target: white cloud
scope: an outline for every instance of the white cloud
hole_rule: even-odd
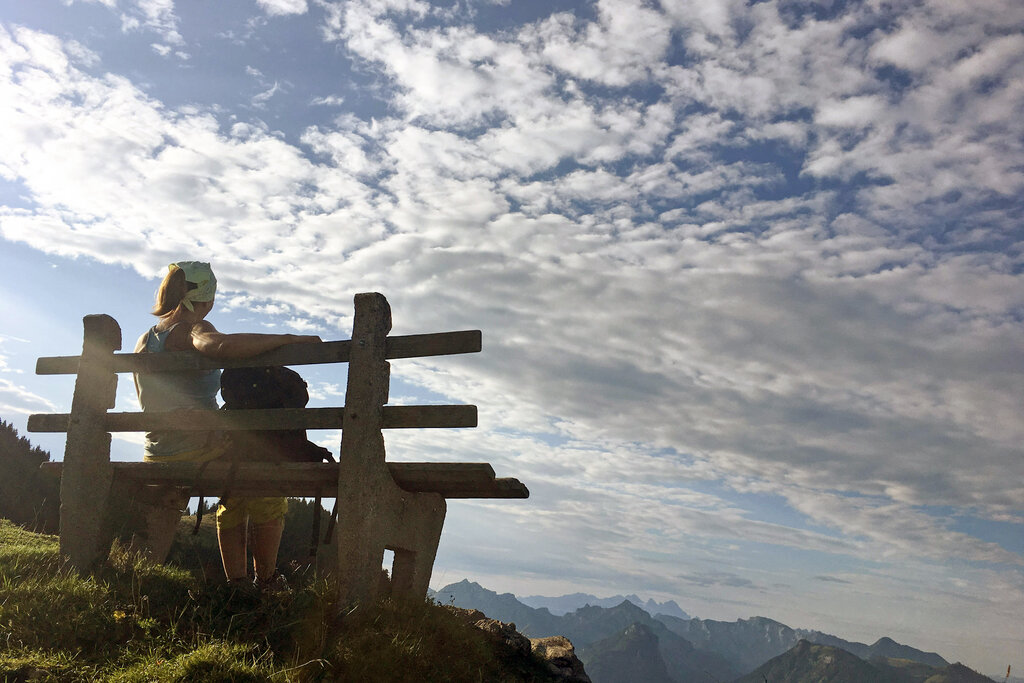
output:
[[[0,335],[0,414],[7,416],[14,414],[27,415],[33,412],[55,412],[58,408],[51,400],[39,395],[13,379],[9,375],[20,375],[20,371],[10,367],[8,357],[3,351],[3,347],[6,342],[11,341],[25,343],[27,341],[6,335]]]
[[[854,96],[838,101],[827,101],[820,104],[815,116],[815,122],[825,126],[835,126],[861,128],[870,128],[886,108],[886,104],[882,98],[875,96]]]
[[[872,57],[900,68],[915,70],[921,70],[936,63],[940,59],[944,60],[965,47],[962,41],[956,41],[951,46],[948,33],[940,35],[926,28],[922,29],[911,26],[906,26],[876,42],[872,47],[870,53]]]
[[[275,81],[272,85],[265,90],[252,97],[252,104],[256,107],[261,107],[265,105],[267,101],[274,97],[277,93],[281,91],[282,87],[279,82]]]
[[[702,2],[698,0],[663,0],[660,4],[666,13],[686,29],[692,31],[699,36],[704,35],[711,38],[724,37],[731,37],[733,33],[732,25],[735,18],[739,16],[744,5],[743,0],[717,0],[713,2]]]
[[[308,10],[308,5],[307,0],[257,0],[257,4],[269,15],[274,16],[278,16],[298,14],[305,14]]]
[[[331,107],[341,106],[345,101],[344,97],[336,96],[326,96],[314,98],[311,102],[311,105],[316,106],[333,106]]]
[[[574,15],[570,13],[554,15],[523,36],[526,42],[539,52],[551,67],[577,77],[613,86],[622,86],[647,78],[649,69],[660,61],[670,42],[670,26],[663,15],[633,0],[602,0],[597,5],[599,21],[578,26]]]
[[[316,154],[328,156],[335,167],[341,168],[355,175],[374,171],[377,167],[369,158],[363,148],[366,142],[356,134],[340,131],[328,133],[324,133],[313,127],[303,135],[302,142],[310,147]]]
[[[181,46],[184,42],[179,30],[179,20],[174,10],[174,0],[130,0],[124,3],[126,9],[121,18],[126,29],[143,27],[158,33],[166,43],[175,46]]]

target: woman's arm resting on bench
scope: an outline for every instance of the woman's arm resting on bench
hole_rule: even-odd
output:
[[[322,343],[320,336],[312,335],[242,333],[227,334],[219,332],[210,322],[203,320],[194,325],[191,330],[191,342],[194,349],[204,356],[226,359],[252,357],[288,344],[301,343]]]

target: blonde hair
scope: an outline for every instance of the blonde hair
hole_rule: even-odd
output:
[[[187,282],[184,270],[179,267],[172,265],[160,285],[156,295],[156,303],[151,312],[156,316],[161,317],[174,311],[181,303],[185,295],[189,290],[197,288],[196,283]]]

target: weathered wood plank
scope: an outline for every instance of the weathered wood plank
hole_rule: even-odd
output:
[[[452,332],[387,337],[385,359],[393,359],[474,353],[480,352],[482,348],[482,334],[480,330],[469,330]]]
[[[425,406],[383,406],[382,423],[382,429],[403,429],[445,427],[458,428],[472,428],[478,426],[477,407],[473,405],[429,405]]]
[[[329,498],[336,491],[339,469],[337,463],[239,463],[232,478],[230,463],[212,462],[203,467],[196,463],[113,462],[112,466],[115,477],[144,485],[180,486],[191,488],[193,495],[221,496],[229,485],[232,495],[313,497],[319,494]],[[447,498],[528,498],[529,492],[520,481],[510,478],[496,479],[491,464],[485,463],[392,463],[386,465],[397,485],[406,491],[437,493]],[[40,468],[47,474],[61,476],[63,462],[44,462]]]
[[[515,478],[505,477],[507,478],[496,478],[493,484],[493,490],[496,494],[485,497],[498,498],[518,498],[525,499],[529,498],[529,491],[527,486]],[[470,497],[478,497],[476,496],[467,496]]]
[[[136,412],[107,413],[103,419],[106,432],[152,431],[265,430],[308,429],[343,429],[344,408],[305,408],[301,409],[261,409],[229,411],[200,410],[196,411]],[[477,407],[472,405],[427,405],[423,406],[383,406],[383,428],[392,429],[477,427]],[[27,427],[28,432],[67,432],[69,425],[69,414],[37,414],[29,416]]]
[[[84,333],[82,358],[76,379],[71,411],[66,426],[67,436],[64,456],[66,464],[60,487],[60,555],[70,559],[73,566],[83,572],[106,559],[113,537],[106,519],[113,476],[109,460],[111,437],[102,427],[103,417],[115,403],[117,376],[108,365],[113,353],[121,348],[122,340],[120,328],[114,319],[105,315],[93,315],[83,318]]]
[[[28,417],[27,424],[27,432],[54,433],[68,432],[70,420],[70,415],[66,413],[62,414],[33,414]]]
[[[288,345],[255,357],[243,359],[210,359],[191,352],[167,352],[156,354],[115,353],[112,363],[113,370],[118,373],[137,372],[160,372],[203,371],[221,368],[280,366],[349,362],[351,339],[313,344]],[[482,347],[482,336],[480,330],[471,330],[429,334],[387,337],[386,357],[390,359],[462,354],[479,352]],[[77,374],[80,356],[39,357],[36,366],[36,375]]]

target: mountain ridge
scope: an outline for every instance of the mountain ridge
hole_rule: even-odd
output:
[[[561,635],[572,641],[589,674],[592,660],[600,654],[591,645],[602,640],[613,640],[638,623],[655,637],[657,657],[675,672],[691,677],[708,672],[719,680],[730,680],[740,673],[724,659],[712,652],[700,651],[683,638],[675,634],[645,611],[627,600],[612,608],[586,606],[561,617],[553,615],[545,608],[535,609],[517,602],[512,594],[498,594],[466,579],[433,592],[432,597],[440,603],[479,610],[490,617],[514,623],[519,631],[533,638]],[[632,651],[641,646],[650,650],[649,645],[641,639],[624,647],[624,651]]]
[[[766,617],[757,616],[730,622],[700,619],[680,620],[658,616],[660,620],[672,631],[693,643],[696,647],[714,651],[732,661],[738,662],[742,670],[749,671],[765,661],[792,648],[802,639],[812,643],[840,648],[866,661],[876,657],[888,657],[910,660],[938,668],[948,667],[950,663],[936,653],[928,652],[899,643],[888,637],[881,637],[872,645],[847,640],[815,630],[795,629]]]
[[[623,595],[617,595],[605,598],[601,598],[591,594],[579,592],[555,597],[536,595],[516,598],[522,603],[532,608],[546,608],[554,615],[561,616],[586,606],[593,606],[610,608],[616,606],[625,600],[643,609],[651,615],[662,614],[683,619],[692,618],[673,600],[668,600],[660,603],[652,599],[644,600],[635,594]]]
[[[665,614],[652,615],[625,596],[619,604],[608,607],[587,604],[563,615],[553,613],[547,606],[531,607],[510,593],[499,594],[466,579],[431,593],[435,600],[457,606],[478,609],[495,619],[514,622],[520,631],[533,637],[561,635],[572,641],[596,683],[611,683],[628,680],[608,657],[607,651],[616,651],[648,666],[647,661],[655,652],[671,679],[678,681],[711,677],[720,681],[741,680],[774,659],[796,651],[807,656],[825,651],[808,649],[800,643],[839,650],[844,654],[826,653],[822,657],[850,663],[843,671],[882,671],[880,682],[892,679],[898,683],[924,683],[925,678],[908,678],[913,671],[921,671],[938,678],[927,682],[959,681],[957,670],[938,654],[901,644],[887,636],[880,637],[871,645],[850,641],[815,630],[793,628],[767,617],[757,616],[730,622],[692,618],[687,619]],[[590,594],[578,593],[565,597],[586,602]],[[660,680],[660,667],[651,662],[653,680]],[[907,662],[897,667],[886,662]],[[965,681],[986,680],[967,677]],[[964,667],[973,676],[981,676]]]
[[[670,675],[659,649],[660,641],[650,628],[640,623],[635,623],[625,628],[622,633],[593,643],[590,647],[594,652],[588,657],[590,664],[585,663],[592,680],[602,682],[635,680],[647,683],[675,683],[678,679]],[[581,658],[586,654],[581,652]]]
[[[802,638],[793,648],[763,664],[732,683],[762,683],[767,680],[776,683],[861,683],[868,680],[874,683],[992,683],[992,679],[978,673],[959,663],[948,664],[944,667],[935,667],[903,659],[878,656],[868,662],[841,648],[813,643]]]

